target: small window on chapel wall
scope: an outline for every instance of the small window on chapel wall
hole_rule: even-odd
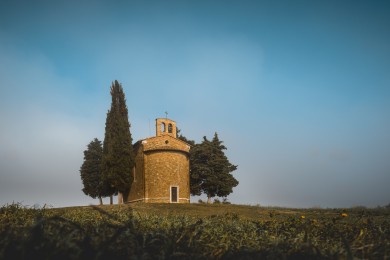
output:
[[[165,132],[165,127],[166,127],[165,123],[161,123],[161,132]]]
[[[170,125],[169,123],[168,128],[168,133],[172,133],[173,129],[171,128],[173,128],[171,123]]]

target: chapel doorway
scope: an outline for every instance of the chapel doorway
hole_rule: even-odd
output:
[[[178,187],[175,186],[171,186],[171,203],[177,203],[178,201]]]

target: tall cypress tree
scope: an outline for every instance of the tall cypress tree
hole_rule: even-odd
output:
[[[110,92],[112,97],[111,109],[107,113],[105,133],[105,137],[103,145],[102,170],[103,181],[113,189],[113,194],[120,192],[123,194],[124,201],[126,201],[133,179],[132,171],[135,164],[135,160],[132,145],[132,139],[130,131],[130,125],[128,119],[128,110],[126,104],[125,96],[121,84],[116,80],[112,83]]]

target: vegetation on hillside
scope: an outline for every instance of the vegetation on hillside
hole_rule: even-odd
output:
[[[257,207],[230,205],[182,204],[141,204],[94,207],[82,207],[55,209],[33,209],[14,204],[0,208],[0,259],[7,259],[149,259],[311,259],[387,259],[390,255],[390,209],[383,209],[290,209]]]

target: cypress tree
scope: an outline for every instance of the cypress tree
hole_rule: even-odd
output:
[[[223,150],[227,150],[226,146],[223,145],[223,141],[220,141],[216,132],[212,141],[211,140],[215,157],[214,156],[213,166],[214,170],[217,174],[219,178],[219,184],[217,187],[216,195],[219,197],[225,197],[233,192],[232,188],[237,186],[239,182],[235,179],[231,173],[237,169],[237,165],[231,164],[228,159]]]
[[[112,188],[112,195],[119,192],[123,195],[124,201],[126,201],[133,179],[132,171],[135,164],[135,160],[132,145],[132,139],[130,131],[130,125],[128,119],[128,110],[126,104],[125,96],[121,84],[116,80],[112,83],[110,92],[112,97],[111,109],[107,113],[105,132],[105,137],[103,145],[102,170],[103,182]]]
[[[110,195],[109,189],[103,185],[102,178],[101,164],[102,160],[102,143],[96,138],[88,144],[87,150],[84,151],[84,160],[82,165],[80,169],[80,174],[84,188],[82,190],[85,194],[93,198],[99,198],[100,204],[102,206],[102,198]]]
[[[190,151],[190,190],[192,195],[200,195],[202,192],[206,194],[208,198],[208,203],[210,203],[211,198],[216,196],[225,197],[231,193],[233,188],[238,185],[238,181],[230,173],[237,169],[237,166],[230,163],[223,150],[227,149],[219,139],[217,133],[215,133],[214,138],[210,141],[205,136],[203,142],[193,146]]]

